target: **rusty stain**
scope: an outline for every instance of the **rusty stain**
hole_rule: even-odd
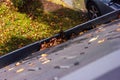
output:
[[[93,34],[87,34],[86,38],[87,36],[88,38],[93,36],[91,35]]]
[[[36,64],[32,63],[28,63],[30,67],[31,66],[34,66]]]
[[[116,31],[119,32],[120,32],[120,28],[117,28]]]
[[[120,26],[120,23],[117,25]]]

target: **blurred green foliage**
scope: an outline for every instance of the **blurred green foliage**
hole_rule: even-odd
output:
[[[70,28],[76,26],[74,25],[80,24],[86,21],[86,17],[82,15],[84,14],[83,13],[72,10],[68,8],[63,8],[56,11],[52,12],[45,13],[43,9],[42,3],[38,3],[37,0],[36,0],[35,4],[34,2],[27,3],[32,5],[27,5],[20,11],[17,9],[15,9],[19,7],[16,7],[20,5],[20,7],[24,5],[25,3],[20,0],[14,0],[12,1],[16,3],[12,5],[11,6],[7,5],[5,4],[7,3],[0,3],[0,55],[2,55],[29,44],[42,39],[52,36],[60,31],[61,27],[64,30],[66,30]],[[16,6],[14,7],[13,5],[14,5]]]
[[[11,0],[13,3],[15,7],[21,8],[25,5],[25,1],[27,0]]]

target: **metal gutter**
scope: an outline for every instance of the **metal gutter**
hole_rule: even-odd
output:
[[[31,44],[19,49],[9,53],[6,55],[1,56],[0,59],[0,68],[2,68],[10,64],[20,60],[28,56],[29,55],[30,55],[34,52],[36,52],[40,50],[40,45],[44,42],[49,42],[50,40],[51,39],[55,37],[59,37],[60,35],[61,34],[57,34],[54,36],[49,38],[39,41],[36,42]],[[78,34],[78,33],[87,29],[91,29],[90,28],[95,26],[98,25],[111,21],[117,18],[118,18],[118,17],[120,14],[120,10],[116,10],[116,11],[111,12],[95,19],[89,21],[79,25],[75,26],[75,27],[65,31],[64,33],[65,37],[70,38],[70,37],[72,34],[73,33]]]

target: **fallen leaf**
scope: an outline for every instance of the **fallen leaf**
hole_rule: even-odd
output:
[[[49,55],[47,54],[41,54],[41,57],[47,57]]]
[[[25,70],[22,68],[20,69],[19,69],[15,72],[18,73],[23,72]]]
[[[89,40],[89,42],[92,42],[98,39],[100,37],[98,36],[95,37]]]
[[[120,28],[117,28],[116,31],[120,32]]]
[[[18,66],[22,63],[18,62],[14,65],[17,66]]]
[[[47,61],[42,62],[42,64],[45,64],[50,62],[50,60],[45,60]]]
[[[10,68],[7,70],[10,71],[14,69],[14,67]]]
[[[102,39],[98,41],[99,44],[103,43],[105,40],[106,39]]]

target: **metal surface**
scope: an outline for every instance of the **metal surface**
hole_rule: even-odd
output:
[[[73,72],[70,74],[60,79],[61,80],[119,80],[120,78],[119,73],[120,75],[120,63],[118,62],[119,60],[120,54],[120,50],[116,50],[118,51],[115,51],[106,56],[103,57],[96,61],[95,61],[90,64],[89,64],[86,66],[74,72]]]
[[[1,69],[0,70],[0,80],[67,80],[62,78],[66,77],[65,76],[73,72],[83,68],[89,64],[101,58],[110,54],[115,54],[112,52],[120,50],[120,20],[116,20],[118,21],[114,21],[108,24],[105,24],[95,29],[90,31],[87,33],[81,36],[79,36],[55,47],[51,48],[48,49],[42,52],[40,51],[33,53],[32,52],[32,56],[28,56],[27,58],[16,63],[14,63]],[[119,63],[119,61],[115,61],[115,63]],[[112,66],[115,64],[111,63],[111,67]],[[100,69],[104,69],[104,66],[103,68]],[[44,55],[39,55],[42,54]],[[116,58],[118,58],[117,56]]]

